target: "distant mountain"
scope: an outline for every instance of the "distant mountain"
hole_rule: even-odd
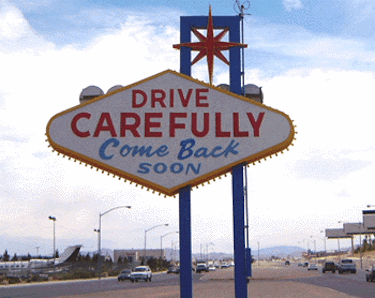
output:
[[[259,254],[259,258],[261,259],[265,259],[269,258],[273,256],[281,258],[284,258],[289,256],[294,257],[301,257],[303,251],[305,251],[304,249],[300,247],[290,246],[275,246],[277,247],[272,247],[268,248],[260,249]],[[258,251],[256,250],[252,250],[252,254],[256,260],[258,257]]]

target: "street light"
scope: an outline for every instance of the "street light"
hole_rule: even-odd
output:
[[[177,249],[176,245],[175,244],[179,243],[179,240],[175,241],[171,241],[171,262],[173,262],[175,256],[175,252]]]
[[[101,254],[101,217],[110,212],[114,210],[122,208],[126,208],[130,209],[132,207],[130,206],[120,206],[107,210],[106,212],[100,213],[99,214],[99,229],[94,229],[94,231],[98,233],[98,258],[99,280],[101,277],[101,270],[100,266]]]
[[[206,258],[208,263],[209,257],[209,245],[215,246],[214,245],[214,243],[212,242],[206,244],[207,257]]]
[[[56,254],[55,245],[55,227],[56,217],[50,216],[48,218],[53,221],[53,253],[52,257],[54,258],[54,265],[55,263]]]
[[[175,232],[170,232],[165,234],[161,236],[160,240],[161,246],[161,257],[163,260],[163,255],[162,250],[163,246],[162,243],[162,239],[166,236],[170,234],[176,233],[180,233],[177,231],[173,231]]]
[[[157,227],[162,226],[167,226],[170,224],[160,224],[158,225],[157,225],[145,230],[144,245],[144,265],[146,265],[146,252],[147,236],[147,232]]]
[[[50,216],[48,218],[53,221],[53,254],[52,256],[54,260],[54,276],[56,271],[55,263],[56,265],[56,257],[55,240],[55,227],[56,217]]]

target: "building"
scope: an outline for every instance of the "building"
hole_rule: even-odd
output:
[[[125,258],[131,263],[140,262],[144,255],[145,251],[142,249],[134,249],[130,250],[114,250],[114,262],[117,263],[119,258],[120,257]],[[157,249],[149,249],[147,250],[146,251],[146,260],[152,258],[158,259],[161,257],[165,260],[166,256],[165,250]]]

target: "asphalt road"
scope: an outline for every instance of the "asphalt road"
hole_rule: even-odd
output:
[[[357,274],[321,273],[321,266],[318,271],[308,272],[306,268],[298,267],[295,263],[290,266],[277,265],[270,268],[258,268],[254,265],[254,274],[253,279],[249,284],[249,297],[322,297],[352,297],[375,298],[375,283],[366,282],[364,270],[358,269]],[[162,273],[153,275],[152,283],[141,282],[137,283],[126,282],[118,282],[116,278],[105,278],[98,280],[55,282],[0,287],[0,297],[57,297],[61,296],[78,297],[101,297],[105,295],[109,297],[140,297],[139,293],[148,293],[141,297],[159,297],[163,293],[164,297],[179,297],[179,275]],[[193,273],[194,289],[194,297],[234,297],[233,268],[217,270],[213,272],[198,274]]]
[[[302,283],[310,284],[328,288],[353,296],[364,298],[375,298],[375,283],[366,282],[365,274],[365,270],[360,269],[359,270],[357,266],[357,274],[352,274],[348,273],[342,274],[328,272],[324,274],[321,271],[321,266],[317,266],[320,272],[321,273],[317,276],[305,278],[295,279],[292,280]],[[298,270],[307,270],[305,269],[299,268]]]
[[[139,288],[147,286],[148,287],[154,287],[166,285],[179,285],[179,275],[162,273],[160,274],[153,274],[152,282],[144,283],[146,282],[131,283],[130,281],[118,282],[117,278],[105,278],[99,279],[70,281],[50,282],[45,282],[36,284],[28,284],[5,286],[0,286],[0,298],[11,297],[28,297],[33,298],[54,297],[58,297],[68,295],[74,295],[89,294],[107,291],[123,290],[129,288]],[[200,275],[194,274],[193,282],[198,282],[199,276]]]

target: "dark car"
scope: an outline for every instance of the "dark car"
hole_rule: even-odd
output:
[[[121,282],[119,281],[129,280],[130,278],[131,273],[132,271],[128,269],[124,270],[122,270],[118,276],[118,281]]]
[[[322,272],[323,273],[327,273],[325,272],[329,271],[333,273],[335,273],[338,268],[338,266],[332,261],[326,261],[323,267]]]
[[[371,282],[375,281],[375,266],[372,266],[372,267],[366,270],[366,280],[367,282]]]
[[[168,275],[170,273],[177,273],[175,274],[179,273],[178,267],[176,266],[169,266],[168,270],[167,271]]]
[[[288,260],[286,260],[285,263],[286,266],[289,266],[290,265],[290,261]]]

